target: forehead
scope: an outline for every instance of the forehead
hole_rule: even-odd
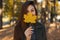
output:
[[[33,5],[29,5],[27,9],[29,10],[30,8],[30,10],[35,8],[34,7]]]

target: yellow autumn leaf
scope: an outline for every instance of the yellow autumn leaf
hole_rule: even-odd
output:
[[[30,12],[26,14],[24,14],[24,22],[27,23],[36,23],[37,17],[38,16],[34,15]]]

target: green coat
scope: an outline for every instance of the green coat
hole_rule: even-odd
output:
[[[34,31],[33,32],[35,33],[31,34],[36,36],[35,37],[34,39],[33,35],[31,40],[47,40],[46,35],[45,26],[44,25],[40,23],[36,23],[34,26]],[[14,33],[14,40],[26,40],[26,39],[21,27],[18,27],[22,24],[20,23],[19,22],[15,28]],[[27,28],[26,27],[26,29],[27,29]]]
[[[30,40],[47,40],[46,35],[45,26],[42,24],[37,22],[34,26],[34,29],[36,29],[32,32],[35,32],[31,35],[33,35],[34,35],[34,36],[33,36],[32,37],[32,39]],[[36,37],[35,38],[33,37],[35,36]]]

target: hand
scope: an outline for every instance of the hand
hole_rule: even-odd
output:
[[[31,36],[33,32],[34,31],[31,31],[35,29],[32,29],[31,25],[30,27],[26,29],[24,33],[25,35],[27,40],[30,40],[31,38]]]

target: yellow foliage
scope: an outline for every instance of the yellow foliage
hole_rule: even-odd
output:
[[[25,2],[26,2],[26,0],[22,0]]]
[[[21,0],[16,0],[17,2],[21,2]]]
[[[58,0],[56,0],[56,5],[58,8]]]
[[[40,16],[37,16],[38,19],[40,19]]]
[[[13,0],[9,0],[9,4],[12,5],[13,5]]]
[[[30,12],[26,14],[24,14],[24,22],[27,23],[36,23],[37,17],[38,16],[34,15]]]

